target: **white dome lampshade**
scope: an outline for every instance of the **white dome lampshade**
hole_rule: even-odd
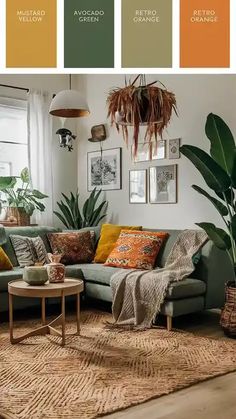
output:
[[[83,96],[76,90],[63,90],[58,93],[53,99],[51,103],[49,113],[54,116],[65,118],[75,118],[79,117],[88,116],[90,112],[87,102]]]

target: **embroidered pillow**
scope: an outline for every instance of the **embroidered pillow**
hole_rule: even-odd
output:
[[[164,241],[168,236],[168,234],[164,232],[133,231],[132,231],[122,230],[118,239],[115,247],[108,257],[106,261],[105,266],[110,266],[123,268],[138,269],[149,270],[153,269],[155,264],[156,258],[161,247]]]
[[[10,235],[10,239],[12,243],[17,259],[19,266],[22,267],[34,265],[36,262],[40,262],[44,264],[49,262],[47,255],[47,251],[44,244],[40,236],[34,237],[28,237],[17,235]]]
[[[63,255],[61,261],[62,263],[67,264],[88,263],[92,262],[94,255],[94,251],[93,240],[91,236],[91,231],[85,232],[77,232],[55,233],[51,233],[47,235],[49,239],[51,247],[53,253],[58,253]]]
[[[142,228],[143,227],[135,226],[123,226],[111,224],[103,224],[101,229],[101,233],[96,252],[94,260],[95,263],[104,263],[113,249],[114,249],[116,242],[122,230],[141,230]]]
[[[10,260],[7,255],[1,247],[0,248],[0,271],[7,270],[12,270],[13,268],[13,266]]]

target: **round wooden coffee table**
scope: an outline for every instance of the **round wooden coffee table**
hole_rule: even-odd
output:
[[[10,341],[12,344],[16,344],[29,337],[49,334],[58,336],[62,338],[61,345],[65,346],[65,339],[66,335],[65,330],[65,296],[77,295],[77,313],[76,317],[77,321],[77,335],[80,335],[80,294],[84,289],[84,284],[82,280],[78,280],[71,278],[66,278],[64,283],[47,283],[41,286],[30,286],[25,281],[19,280],[9,282],[8,286],[9,300],[9,317],[10,337]],[[30,297],[41,298],[42,302],[42,326],[19,337],[13,337],[13,296],[24,297]],[[51,298],[54,297],[61,297],[61,314],[54,320],[47,324],[46,325],[45,302],[45,298]],[[59,324],[61,325],[61,332],[53,327]]]

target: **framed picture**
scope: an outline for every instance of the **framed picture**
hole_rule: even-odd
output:
[[[179,159],[180,157],[180,138],[176,139],[173,139],[169,140],[169,159]]]
[[[92,191],[96,187],[103,190],[117,190],[121,189],[122,185],[121,172],[121,166],[122,148],[115,148],[101,151],[88,152],[87,171],[88,191]]]
[[[148,161],[153,160],[165,159],[166,155],[166,140],[161,140],[157,142],[157,143],[153,141],[150,147],[149,143],[139,143],[138,146],[137,155],[135,158],[133,157],[134,153],[133,154],[134,149],[134,145],[133,144],[131,148],[132,158],[135,163]]]
[[[164,204],[168,203],[169,204],[177,202],[177,165],[168,165],[166,166],[161,166],[151,167],[149,170],[149,177],[150,175],[149,184],[150,191],[149,195],[150,199],[150,203],[159,204]]]
[[[11,176],[12,172],[12,163],[10,162],[0,162],[0,176]]]
[[[145,170],[130,170],[129,173],[129,202],[133,204],[138,204],[147,203],[147,171]]]

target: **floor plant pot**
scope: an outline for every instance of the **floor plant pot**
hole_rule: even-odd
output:
[[[226,284],[226,298],[225,305],[221,313],[221,316],[220,323],[226,335],[232,338],[236,338],[236,284],[233,282],[231,282]]]
[[[9,207],[8,210],[8,218],[14,218],[19,226],[26,226],[30,225],[30,216],[23,210],[25,209],[14,207]]]

